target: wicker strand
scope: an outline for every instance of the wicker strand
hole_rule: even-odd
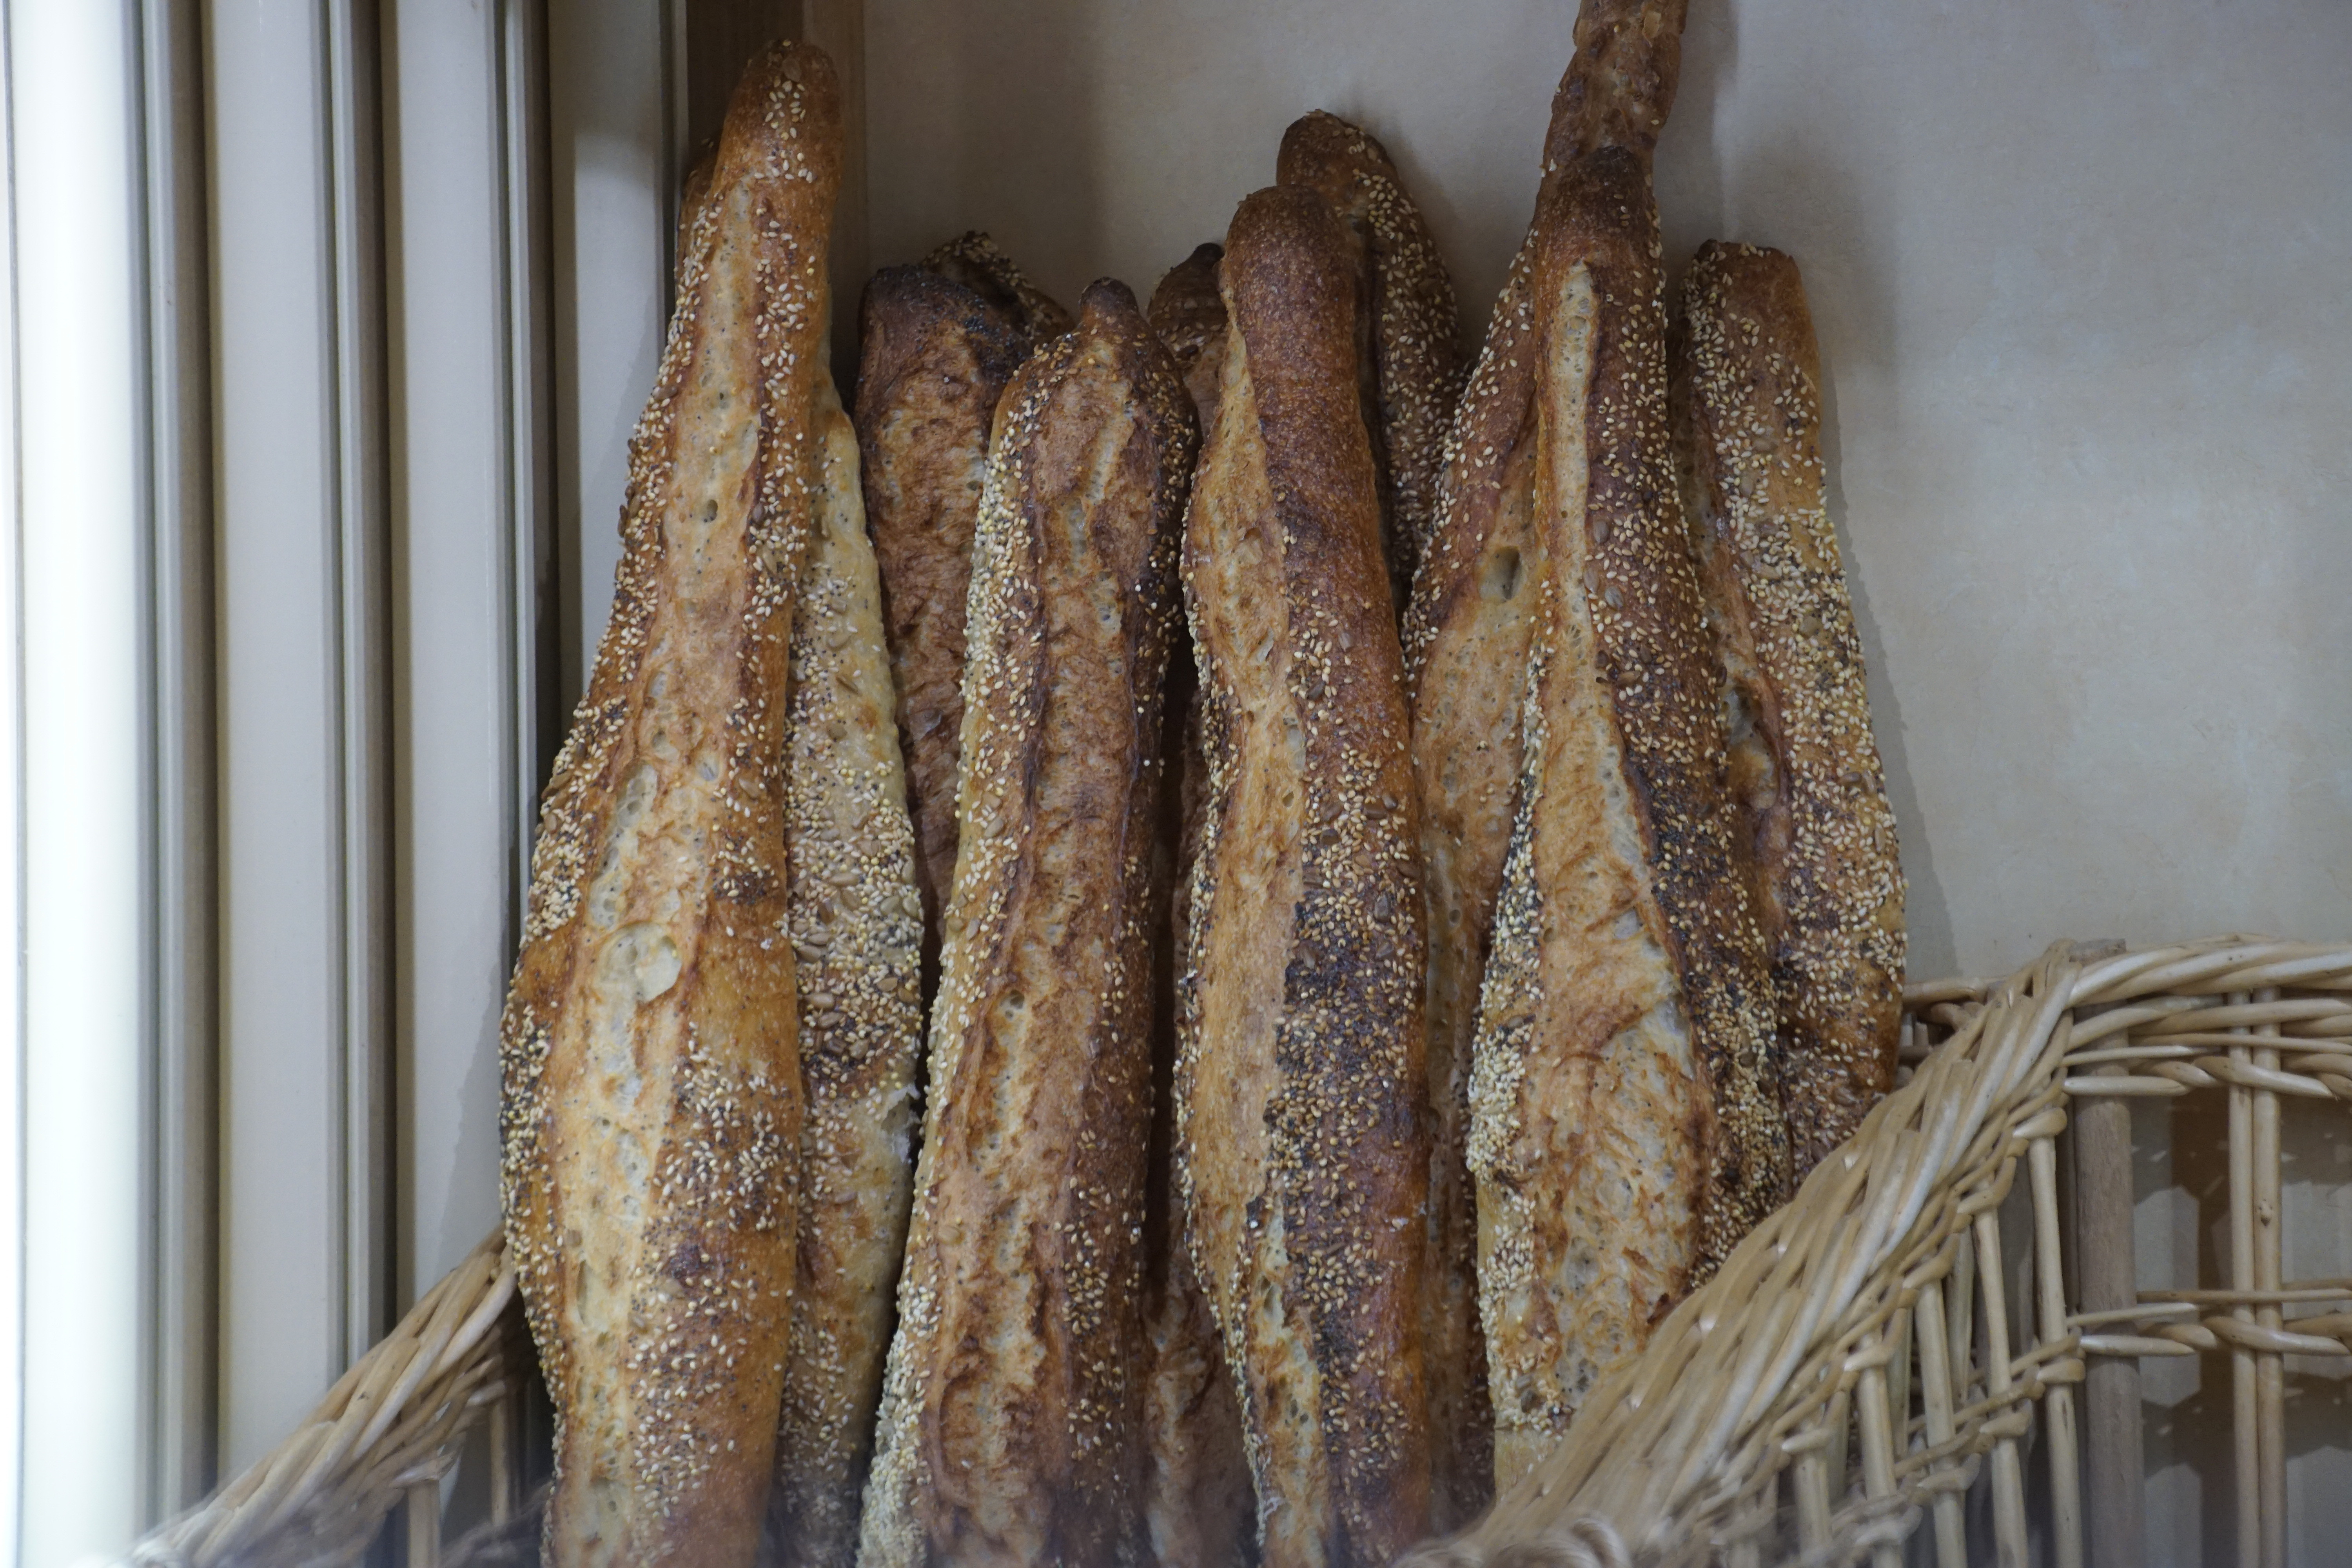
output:
[[[2284,1562],[2283,1413],[2287,1356],[2352,1357],[2352,1280],[2283,1279],[2278,1129],[2284,1103],[2352,1107],[2352,948],[2234,938],[2136,952],[2055,947],[2017,975],[1907,988],[1901,1088],[1660,1328],[1646,1353],[1601,1380],[1559,1450],[1471,1533],[1414,1552],[1415,1568],[1674,1568],[1970,1563],[1969,1495],[1983,1489],[1999,1560],[2025,1561],[2024,1461],[2049,1467],[2054,1563],[2082,1562],[2081,1449],[2102,1439],[2073,1426],[2090,1362],[2222,1352],[2247,1369],[2240,1407],[2242,1562]],[[492,1522],[451,1550],[452,1565],[530,1561],[539,1499],[518,1498],[515,1397],[529,1343],[507,1321],[514,1287],[496,1235],[422,1299],[278,1450],[134,1549],[136,1562],[196,1568],[304,1568],[354,1560],[396,1507],[409,1510],[412,1565],[438,1558],[439,1489],[473,1423],[491,1421]],[[2231,1271],[2227,1286],[2142,1291],[2135,1301],[2067,1302],[2067,1265],[2086,1232],[2062,1230],[2057,1149],[2074,1102],[2225,1095],[2232,1107]],[[1924,1527],[1932,1551],[1906,1559],[1902,1543]]]
[[[503,1235],[496,1232],[421,1299],[394,1331],[352,1366],[292,1436],[205,1501],[164,1524],[132,1549],[131,1561],[172,1568],[225,1568],[228,1564],[309,1565],[348,1562],[364,1549],[394,1506],[407,1500],[415,1542],[428,1511],[437,1531],[439,1481],[453,1464],[461,1436],[504,1392],[514,1354],[498,1326],[514,1297],[514,1273],[505,1263]]]
[[[1559,1449],[1471,1532],[1408,1561],[1474,1568],[1503,1563],[1568,1520],[1608,1520],[1641,1564],[1894,1563],[1912,1530],[1929,1526],[1937,1568],[1972,1561],[1965,1493],[1989,1487],[1987,1560],[2026,1561],[2025,1459],[2049,1474],[2051,1562],[2068,1568],[2085,1561],[2080,1385],[2093,1359],[2225,1351],[2248,1367],[2242,1515],[2249,1523],[2247,1563],[2284,1561],[2283,1394],[2287,1355],[2352,1355],[2352,1281],[2285,1282],[2279,1270],[2277,1119],[2283,1100],[2352,1106],[2352,948],[2236,938],[2137,952],[2056,947],[2008,980],[1944,982],[1906,990],[1906,1081],[1717,1274],[1660,1325],[1648,1350],[1595,1387]],[[2069,1261],[2089,1240],[2064,1226],[2058,1144],[2073,1100],[2220,1093],[2232,1100],[2232,1271],[2225,1289],[2148,1291],[2137,1301],[2069,1310]],[[2305,1301],[2338,1310],[2288,1321],[2283,1309]]]

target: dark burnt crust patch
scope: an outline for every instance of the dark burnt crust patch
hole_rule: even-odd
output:
[[[1664,289],[1655,211],[1644,163],[1629,150],[1602,149],[1565,173],[1554,197],[1561,220],[1549,226],[1543,264],[1548,277],[1582,262],[1599,300],[1588,423],[1587,594],[1600,670],[1610,689],[1653,882],[1715,1106],[1717,1135],[1692,1285],[1704,1281],[1754,1225],[1787,1198],[1790,1163],[1771,986],[1755,910],[1748,848],[1732,827],[1720,695],[1722,681],[1687,544],[1671,457]]]

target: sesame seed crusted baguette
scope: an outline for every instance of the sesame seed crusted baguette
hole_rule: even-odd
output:
[[[804,1103],[797,1270],[770,1515],[771,1561],[795,1568],[835,1568],[856,1557],[858,1510],[879,1398],[911,1188],[922,1015],[918,989],[920,919],[913,870],[913,841],[876,569],[860,499],[858,443],[828,379],[818,388],[822,473],[814,531],[800,580],[792,640],[792,692],[785,756],[791,934],[797,971]]]
[[[1153,938],[1160,981],[1154,1044],[1154,1111],[1147,1220],[1147,1328],[1152,1350],[1144,1431],[1150,1463],[1144,1510],[1154,1561],[1164,1568],[1227,1568],[1248,1561],[1255,1542],[1255,1507],[1238,1405],[1213,1313],[1192,1266],[1181,1189],[1174,1167],[1173,1076],[1178,1047],[1178,973],[1206,797],[1195,663],[1189,634],[1180,623],[1175,629],[1162,730],[1166,773],[1161,826],[1166,924]],[[1216,279],[1223,247],[1205,243],[1160,279],[1147,314],[1184,378],[1205,429],[1213,411],[1227,322]]]
[[[1468,1136],[1472,1041],[1522,762],[1520,712],[1545,539],[1534,517],[1534,403],[1539,360],[1534,269],[1552,191],[1569,164],[1599,146],[1623,145],[1647,156],[1675,94],[1684,8],[1680,0],[1587,0],[1577,24],[1577,49],[1554,98],[1535,218],[1494,308],[1484,343],[1454,410],[1437,480],[1434,529],[1418,567],[1402,633],[1413,719],[1412,754],[1423,814],[1421,847],[1427,904],[1427,1069],[1435,1125],[1429,1226],[1433,1310],[1442,1323],[1430,1338],[1444,1471],[1439,1504],[1448,1527],[1466,1523],[1486,1503],[1493,1415],[1479,1394],[1485,1352],[1477,1320],[1476,1205],[1463,1152]]]
[[[936,988],[940,904],[957,859],[955,803],[972,528],[982,486],[992,422],[1005,384],[1040,341],[1069,328],[1066,313],[1029,288],[983,236],[966,236],[921,266],[884,268],[868,282],[861,306],[861,358],[855,417],[861,445],[866,511],[881,576],[903,747],[909,773],[917,840],[917,872],[924,912],[923,983],[926,998]]]
[[[1030,281],[1022,269],[982,231],[971,231],[935,248],[921,263],[925,268],[961,285],[1012,316],[1022,333],[1034,345],[1072,331],[1075,323],[1069,311]]]
[[[1786,1194],[1789,1177],[1769,981],[1746,863],[1726,796],[1720,680],[1673,487],[1667,417],[1663,280],[1645,160],[1611,148],[1571,164],[1554,193],[1538,275],[1544,322],[1537,410],[1535,510],[1548,534],[1523,721],[1528,745],[1474,1051],[1470,1166],[1477,1184],[1480,1283],[1496,1428],[1496,1486],[1509,1488],[1556,1441],[1595,1380],[1645,1343],[1653,1324]]]
[[[824,371],[824,258],[842,146],[838,86],[825,57],[806,46],[778,46],[749,67],[728,112],[710,201],[698,221],[654,395],[635,437],[614,606],[592,678],[544,799],[522,945],[502,1025],[502,1183],[509,1244],[560,1424],[544,1550],[551,1564],[751,1562],[768,1492],[792,1289],[802,1103],[793,950],[784,937],[787,859],[781,762],[794,586],[812,523],[815,386]]]
[[[1277,182],[1314,188],[1331,205],[1353,240],[1368,309],[1359,327],[1359,374],[1381,470],[1383,535],[1395,601],[1401,610],[1409,598],[1415,566],[1433,528],[1444,443],[1465,376],[1454,292],[1443,260],[1390,155],[1376,139],[1345,120],[1318,110],[1292,123],[1283,137],[1277,162]]]
[[[1122,284],[1090,286],[1077,330],[1045,347],[1015,378],[1002,403],[974,543],[957,868],[930,1038],[929,1100],[876,1464],[865,1502],[860,1562],[867,1568],[969,1562],[1119,1563],[1141,1561],[1145,1370],[1142,1243],[1150,1129],[1155,863],[1160,820],[1161,690],[1176,605],[1175,550],[1197,434],[1176,370]]]
[[[1672,345],[1683,497],[1710,619],[1726,667],[1733,797],[1749,818],[1763,935],[1771,959],[1786,1050],[1783,1089],[1798,1179],[1847,1138],[1893,1084],[1905,960],[1904,891],[1895,826],[1872,731],[1862,652],[1838,546],[1823,505],[1817,349],[1797,265],[1780,251],[1709,242],[1685,278],[1682,315]]]
[[[1209,1292],[1240,1397],[1258,1501],[1262,1559],[1271,1568],[1386,1563],[1428,1531],[1430,1458],[1417,1329],[1428,1151],[1420,1015],[1422,939],[1401,662],[1380,548],[1370,442],[1357,405],[1351,262],[1346,231],[1315,192],[1280,185],[1247,197],[1233,219],[1221,279],[1231,318],[1217,426],[1207,440],[1186,525],[1185,593],[1199,662],[1209,787],[1192,895],[1177,1083],[1179,1159],[1196,1268]]]
[[[1152,327],[1176,361],[1206,433],[1213,425],[1227,322],[1225,308],[1218,289],[1223,247],[1205,242],[1162,277],[1153,292],[1147,312]]]

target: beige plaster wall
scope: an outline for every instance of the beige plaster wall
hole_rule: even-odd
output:
[[[2006,971],[2063,936],[2160,938],[2243,929],[2332,937],[2352,933],[2352,7],[2335,0],[1899,4],[1863,0],[1693,0],[1682,94],[1657,161],[1670,263],[1711,236],[1780,245],[1805,268],[1828,374],[1832,510],[1844,531],[1905,847],[1916,974]],[[986,226],[1065,299],[1104,272],[1143,291],[1271,174],[1281,127],[1318,105],[1360,120],[1395,153],[1441,237],[1474,339],[1528,214],[1549,95],[1570,52],[1573,5],[1527,0],[867,0],[871,209],[876,261],[906,260],[962,226]]]

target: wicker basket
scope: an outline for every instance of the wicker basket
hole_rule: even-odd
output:
[[[2238,1562],[2272,1568],[2307,1559],[2285,1536],[2284,1387],[2296,1358],[2352,1356],[2352,1281],[2282,1279],[2281,1115],[2285,1101],[2352,1106],[2352,948],[2231,939],[2139,952],[2058,947],[2012,979],[1912,987],[1905,1027],[1908,1079],[1703,1289],[1668,1317],[1645,1354],[1601,1384],[1559,1452],[1469,1534],[1414,1554],[1419,1568],[1634,1563],[1669,1564],[2045,1563],[2116,1568],[2141,1562],[2138,1359],[2206,1354],[2229,1363]],[[493,1419],[492,1532],[516,1510],[514,1399],[529,1349],[509,1309],[513,1289],[494,1237],[427,1297],[279,1451],[137,1549],[147,1563],[292,1565],[350,1560],[406,1498],[410,1564],[438,1563],[439,1484],[475,1420]],[[2227,1100],[2230,1279],[2142,1292],[2134,1280],[2129,1098],[2204,1096]]]

